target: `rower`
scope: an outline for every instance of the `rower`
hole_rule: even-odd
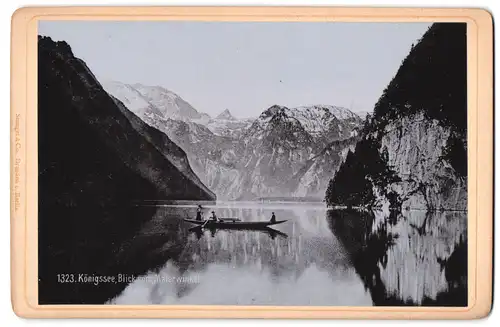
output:
[[[199,221],[203,220],[202,219],[202,206],[200,205],[198,205],[196,216],[196,220]]]
[[[272,214],[270,221],[271,223],[275,223],[276,221],[275,213],[273,211]]]

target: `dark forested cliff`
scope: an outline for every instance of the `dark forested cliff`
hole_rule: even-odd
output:
[[[329,205],[349,205],[388,206],[398,208],[456,210],[465,210],[467,206],[467,108],[466,23],[438,23],[432,25],[403,61],[397,73],[385,90],[375,106],[373,116],[368,118],[354,153],[350,153],[336,175],[330,182],[326,195],[326,200]]]
[[[154,199],[215,200],[215,195],[198,179],[189,166],[185,153],[162,133],[147,125],[109,96],[102,88],[84,62],[74,56],[68,44],[64,42],[54,42],[49,38],[39,37],[38,66],[39,216],[39,251],[40,303],[103,303],[113,292],[113,285],[101,285],[97,287],[110,289],[101,293],[89,290],[98,286],[61,282],[59,275],[73,273],[111,274],[108,267],[122,241],[128,238],[155,213],[154,208],[138,216],[130,206],[134,200]]]

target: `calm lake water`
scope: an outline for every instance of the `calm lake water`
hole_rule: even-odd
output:
[[[230,230],[191,230],[192,225],[182,221],[182,218],[195,217],[196,204],[170,205],[159,206],[155,217],[136,237],[143,243],[169,232],[166,242],[150,251],[145,256],[163,255],[168,251],[170,259],[159,266],[151,267],[147,273],[133,279],[118,296],[110,300],[110,304],[201,304],[224,305],[326,305],[330,306],[415,305],[466,305],[466,230],[466,213],[440,213],[408,212],[396,215],[340,210],[327,210],[322,203],[255,203],[230,202],[204,206],[206,216],[213,210],[221,217],[237,217],[245,221],[257,221],[268,220],[274,211],[278,220],[289,220],[266,231]],[[133,251],[135,246],[134,241],[123,246],[124,251]]]

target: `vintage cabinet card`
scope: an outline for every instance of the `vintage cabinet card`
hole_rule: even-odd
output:
[[[305,318],[426,319],[469,319],[487,316],[492,305],[493,175],[493,52],[492,17],[482,9],[285,7],[41,7],[19,9],[12,18],[12,284],[14,312],[23,317]]]

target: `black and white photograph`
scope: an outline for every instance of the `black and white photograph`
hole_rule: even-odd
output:
[[[141,305],[330,306],[411,306],[468,307],[467,198],[467,23],[446,22],[321,22],[42,20],[38,22],[38,113],[38,301],[40,305],[66,304]]]

